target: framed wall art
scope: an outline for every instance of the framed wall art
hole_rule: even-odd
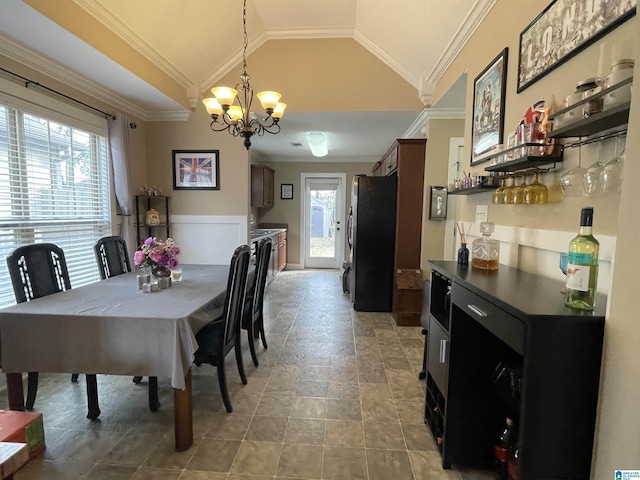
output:
[[[508,52],[506,47],[474,80],[472,131],[471,167],[487,160],[480,158],[482,154],[490,151],[503,142],[504,117]]]
[[[220,190],[219,167],[219,150],[172,150],[173,172],[173,190]]]
[[[636,14],[637,0],[580,1],[570,0],[554,0],[520,33],[519,50],[517,92],[521,92],[609,32]]]
[[[281,184],[281,199],[293,199],[293,184]]]

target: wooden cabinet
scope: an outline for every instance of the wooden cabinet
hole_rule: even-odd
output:
[[[283,232],[275,233],[272,236],[272,250],[267,271],[266,285],[267,285],[274,280],[278,273],[286,267],[287,256],[286,251],[286,245],[287,231]]]
[[[595,429],[604,328],[605,297],[599,294],[595,312],[584,312],[566,307],[561,293],[563,282],[502,265],[494,272],[459,266],[456,262],[432,261],[430,324],[427,369],[427,410],[437,409],[438,416],[431,411],[426,412],[425,419],[441,449],[443,468],[454,466],[492,469],[494,465],[494,446],[508,416],[516,421],[520,456],[517,465],[520,480],[561,478],[574,480],[589,478]]]
[[[266,165],[251,165],[251,206],[257,208],[272,207],[274,203],[274,177],[275,171]]]
[[[170,237],[170,216],[169,211],[170,197],[161,195],[157,196],[138,195],[134,195],[135,211],[135,223],[137,244],[136,249],[147,237],[156,236],[164,236],[165,239]],[[158,211],[160,219],[158,225],[148,225],[146,221],[146,212],[152,208]]]
[[[383,171],[385,176],[393,176],[397,177],[394,268],[398,274],[403,270],[420,270],[420,264],[423,202],[424,175],[426,147],[426,139],[398,139],[386,153],[380,163],[378,170]],[[397,325],[406,326],[420,326],[421,292],[417,290],[411,291],[404,288],[400,288],[397,281],[398,275],[395,275],[393,290],[393,301],[392,314]]]
[[[278,271],[281,271],[285,269],[287,261],[287,232],[283,232],[278,235],[278,243],[279,247],[278,252]]]

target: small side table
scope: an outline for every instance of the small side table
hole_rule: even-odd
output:
[[[27,463],[29,459],[29,451],[26,443],[0,442],[0,478],[2,479],[13,480],[13,474],[20,469],[23,465]]]

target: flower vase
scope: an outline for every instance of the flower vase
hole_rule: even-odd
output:
[[[155,265],[151,267],[152,275],[157,279],[170,277],[171,273],[170,269],[166,267],[161,266],[157,265]]]

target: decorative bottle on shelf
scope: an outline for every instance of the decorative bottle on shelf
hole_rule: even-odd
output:
[[[580,224],[580,233],[570,241],[568,249],[568,261],[567,266],[565,304],[570,307],[585,310],[594,310],[595,302],[598,272],[599,243],[592,234],[593,216],[593,207],[585,207],[581,209]]]
[[[520,449],[518,444],[515,444],[513,447],[509,457],[508,466],[508,480],[519,480],[519,466],[518,464],[520,456]]]
[[[472,267],[488,270],[497,270],[499,265],[499,259],[500,245],[499,241],[490,237],[490,236],[494,229],[494,224],[490,222],[482,222],[480,225],[481,238],[474,240],[472,248]]]
[[[499,438],[498,443],[495,447],[496,467],[499,480],[508,480],[508,465],[511,448],[517,443],[517,433],[513,419],[506,417],[506,425]]]
[[[469,251],[466,243],[461,243],[461,245],[457,253],[457,263],[463,265],[467,265],[468,263],[469,255]]]

